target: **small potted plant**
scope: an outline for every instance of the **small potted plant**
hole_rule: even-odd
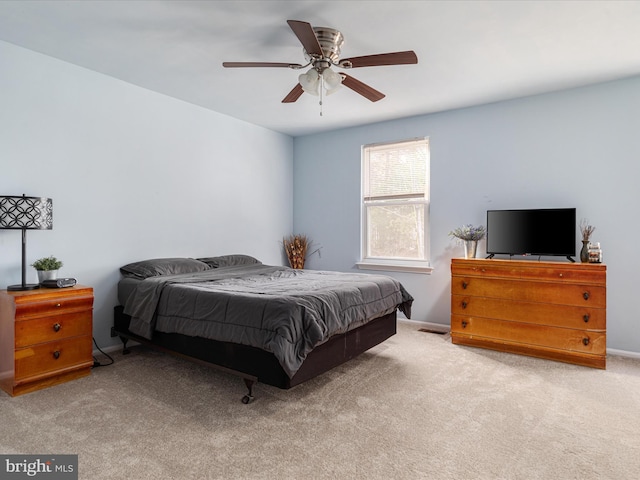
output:
[[[59,260],[53,256],[41,258],[31,264],[37,271],[39,283],[41,283],[45,280],[52,279],[56,279],[58,270],[63,266],[63,262]]]
[[[484,226],[475,226],[468,224],[457,228],[449,232],[449,236],[456,238],[463,243],[465,250],[465,258],[475,258],[477,249],[477,243],[485,237],[486,231]]]

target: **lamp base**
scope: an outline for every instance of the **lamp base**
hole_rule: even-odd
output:
[[[11,285],[7,287],[7,291],[19,291],[34,290],[40,288],[40,284],[19,284],[15,285]]]

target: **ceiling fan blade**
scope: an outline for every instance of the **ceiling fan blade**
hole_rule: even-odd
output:
[[[303,46],[306,52],[311,56],[313,55],[322,57],[323,53],[315,33],[311,25],[307,22],[292,20],[287,20],[287,22]]]
[[[344,78],[342,84],[368,99],[373,102],[378,101],[385,97],[385,95],[360,81],[348,75],[341,73]]]
[[[298,64],[285,63],[265,62],[223,62],[222,66],[227,68],[250,67],[277,67],[298,68],[302,68],[302,65]]]
[[[339,65],[344,68],[354,68],[374,66],[411,64],[417,64],[418,60],[414,51],[405,51],[401,52],[397,52],[354,57],[340,60]]]
[[[289,93],[282,101],[282,103],[292,103],[296,101],[302,95],[304,91],[301,85],[298,83]]]

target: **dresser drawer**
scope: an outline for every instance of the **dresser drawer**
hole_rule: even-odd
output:
[[[52,315],[92,309],[93,303],[93,296],[62,296],[64,297],[43,300],[43,301],[19,303],[16,304],[15,321],[21,321],[33,317],[45,315]]]
[[[92,334],[92,313],[90,310],[38,318],[16,322],[15,329],[15,347],[19,348],[41,343],[58,340],[66,338]]]
[[[563,284],[557,284],[545,282],[523,281],[495,278],[488,279],[472,277],[459,277],[455,276],[452,278],[451,291],[452,295],[459,295],[483,297],[555,304],[580,306],[594,308],[606,308],[606,287],[593,285]]]
[[[580,268],[587,266],[586,264],[575,265],[571,264],[566,264],[566,266],[554,268],[536,267],[524,268],[520,273],[520,278],[523,280],[545,281],[567,283],[576,283],[605,286],[606,282],[606,270],[597,268],[595,265],[588,265],[593,268]]]
[[[91,335],[58,340],[15,350],[15,379],[16,383],[27,380],[31,377],[40,377],[48,373],[54,374],[58,371],[68,369],[72,367],[85,367],[93,363],[92,350],[92,342]]]
[[[602,355],[606,354],[606,334],[602,332],[581,330],[507,321],[501,320],[452,315],[451,326],[452,334],[462,335],[533,346],[552,348],[560,350]]]
[[[563,305],[555,305],[543,303],[526,302],[491,298],[460,295],[451,295],[451,310],[452,314],[475,317],[491,318],[554,326],[577,329],[594,330],[606,330],[606,310],[601,308],[592,308],[583,306]]]
[[[545,281],[567,283],[577,283],[601,285],[606,285],[606,266],[599,264],[582,264],[553,262],[553,265],[548,262],[491,260],[455,259],[455,263],[452,263],[451,269],[452,275],[494,278],[508,278],[526,280]]]

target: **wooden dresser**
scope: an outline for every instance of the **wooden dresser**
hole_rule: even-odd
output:
[[[451,335],[453,343],[527,355],[598,368],[606,369],[606,266],[601,264],[483,259],[453,259],[451,266],[452,279],[451,290]]]
[[[90,374],[93,365],[92,328],[93,288],[77,285],[73,287],[56,289],[43,288],[27,291],[0,291],[0,388],[13,396],[41,389]]]

